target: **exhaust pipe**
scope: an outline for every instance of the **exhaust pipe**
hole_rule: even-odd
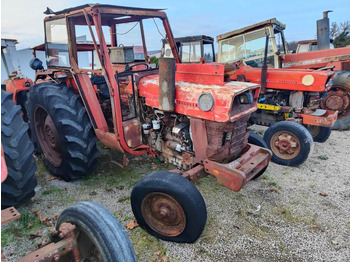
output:
[[[329,12],[333,12],[332,10],[328,10],[323,12],[323,19],[317,20],[317,36],[318,50],[321,50],[330,49],[330,27],[328,15]]]

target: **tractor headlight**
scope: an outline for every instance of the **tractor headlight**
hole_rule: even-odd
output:
[[[254,99],[252,93],[244,93],[240,95],[239,96],[239,100],[240,104],[249,104],[253,103]]]
[[[214,104],[214,100],[213,96],[209,93],[203,93],[199,96],[198,101],[199,107],[204,111],[209,111],[213,108]]]

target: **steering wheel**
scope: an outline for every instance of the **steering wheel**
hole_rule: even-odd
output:
[[[146,70],[150,69],[149,65],[148,64],[144,62],[139,62],[141,63],[137,63],[132,65],[131,66],[127,64],[125,67],[124,73],[125,72],[132,71],[132,68],[139,65],[145,65],[146,67],[147,68],[142,70]]]

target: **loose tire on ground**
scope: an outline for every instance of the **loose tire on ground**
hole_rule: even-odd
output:
[[[282,121],[272,125],[266,130],[264,135],[264,139],[268,147],[273,153],[272,161],[278,164],[289,166],[297,166],[305,162],[312,148],[313,140],[311,135],[307,129],[303,126],[297,123],[288,121]]]
[[[60,85],[53,83],[42,83],[32,87],[29,92],[27,104],[27,110],[32,132],[32,138],[38,147],[38,152],[44,154],[44,164],[50,173],[63,178],[67,181],[75,180],[87,175],[94,170],[98,153],[96,146],[97,139],[79,95],[74,93],[73,89],[64,85]]]
[[[104,261],[123,262],[128,261],[132,262],[137,261],[132,245],[125,231],[116,218],[106,209],[102,205],[92,202],[79,202],[64,210],[59,217],[56,226],[57,231],[62,223],[70,223],[76,225],[75,233],[77,237],[77,243],[81,260],[82,261]]]
[[[131,204],[134,215],[140,226],[156,237],[167,241],[178,242],[191,243],[197,240],[201,234],[205,226],[207,218],[206,206],[203,198],[195,186],[190,182],[179,174],[167,171],[157,171],[149,174],[139,181],[134,187],[131,194]]]
[[[21,107],[15,105],[12,99],[12,93],[8,93],[2,90],[1,93],[1,141],[8,171],[8,175],[5,181],[1,185],[1,204],[3,209],[12,206],[18,206],[34,196],[35,192],[34,190],[37,184],[35,173],[37,167],[32,154],[34,149],[34,147],[28,136],[28,125],[23,120],[21,116]]]
[[[259,146],[264,148],[268,148],[267,144],[266,143],[263,139],[263,138],[259,136],[259,135],[252,131],[249,131],[248,143]],[[254,180],[261,176],[266,170],[268,166],[268,165],[260,171],[253,179]]]
[[[307,126],[306,128],[308,129],[312,137],[314,142],[318,142],[322,143],[327,141],[331,134],[332,128],[330,127],[312,126]]]

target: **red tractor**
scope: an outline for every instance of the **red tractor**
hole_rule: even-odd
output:
[[[124,155],[122,166],[127,165],[128,155],[152,155],[179,168],[174,171],[154,172],[146,176],[134,187],[131,197],[132,209],[139,224],[153,235],[166,240],[180,242],[193,242],[199,237],[205,225],[207,216],[204,200],[199,192],[189,180],[196,180],[208,174],[214,175],[218,183],[237,192],[249,181],[261,175],[268,165],[272,153],[268,150],[248,143],[247,121],[255,110],[260,87],[255,84],[225,80],[225,65],[212,63],[202,64],[181,64],[178,52],[166,14],[160,10],[95,4],[79,6],[55,12],[48,9],[45,21],[45,48],[48,70],[44,69],[40,60],[35,58],[31,62],[31,66],[36,72],[34,84],[28,88],[26,108],[34,142],[44,157],[44,164],[51,173],[69,181],[85,176],[94,170],[98,153],[96,142],[100,142]],[[160,58],[158,68],[153,68],[149,63],[146,43],[158,43],[146,33],[153,26],[154,31],[167,39],[174,58]],[[143,47],[143,61],[136,61],[131,41]]]
[[[220,35],[217,38],[219,44],[218,61],[226,63],[233,63],[239,61],[243,61],[244,65],[249,65],[235,75],[244,75],[247,80],[256,83],[261,83],[263,89],[268,89],[293,90],[307,92],[314,92],[311,96],[323,90],[324,97],[315,97],[321,109],[332,111],[338,111],[338,119],[332,128],[341,130],[350,128],[350,47],[321,50],[299,53],[290,53],[284,35],[285,25],[274,18],[262,22]],[[267,50],[267,74],[261,74],[265,53],[265,45]],[[308,103],[308,98],[304,96],[304,103]],[[267,34],[269,37],[268,42],[265,41]],[[308,77],[304,79],[305,74],[313,77]],[[333,72],[333,70],[343,70]],[[310,100],[315,100],[312,96]]]

